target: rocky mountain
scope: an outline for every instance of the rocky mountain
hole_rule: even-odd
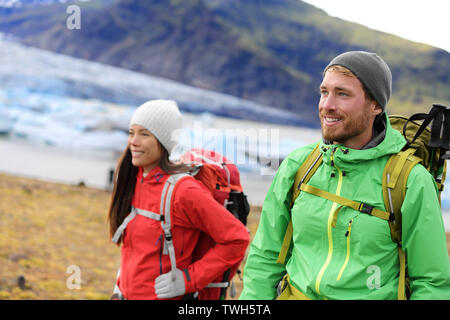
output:
[[[217,91],[296,113],[309,122],[315,122],[319,86],[323,68],[335,55],[348,50],[365,50],[379,53],[390,64],[394,78],[394,94],[388,109],[393,113],[409,113],[427,110],[432,102],[450,103],[450,53],[444,50],[408,41],[392,35],[372,30],[360,25],[328,16],[325,12],[299,0],[119,0],[101,2],[91,1],[58,3],[0,14],[0,31],[17,36],[23,43],[45,49],[173,80],[204,89]],[[68,5],[73,3],[80,5],[80,29],[70,30],[66,25]]]

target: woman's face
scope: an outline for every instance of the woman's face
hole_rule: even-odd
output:
[[[158,165],[158,163],[162,155],[162,149],[157,139],[153,136],[151,132],[139,125],[132,125],[129,131],[128,142],[128,146],[131,152],[132,156],[132,164],[137,167],[142,167],[145,173],[147,173]]]

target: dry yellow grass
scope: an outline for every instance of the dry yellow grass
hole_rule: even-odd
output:
[[[115,274],[120,262],[120,249],[109,242],[106,216],[109,200],[109,193],[99,190],[42,182],[34,180],[0,175],[0,299],[108,299],[113,289]],[[81,273],[81,289],[68,289],[67,282],[74,275],[69,266],[78,266]],[[25,279],[25,285],[19,288],[17,279],[22,275]],[[69,282],[69,286],[77,282]]]
[[[81,187],[50,183],[0,174],[0,299],[108,299],[113,289],[116,274],[120,261],[120,249],[109,241],[108,227],[106,215],[108,207],[110,194],[104,191]],[[248,227],[252,239],[256,231],[262,207],[252,207],[249,217]],[[77,266],[81,274],[81,289],[68,288],[75,283],[69,281],[74,276],[72,266]],[[238,298],[242,288],[242,283],[236,274],[234,281]],[[450,249],[450,234],[447,234],[447,244]],[[244,261],[240,269],[243,270]]]

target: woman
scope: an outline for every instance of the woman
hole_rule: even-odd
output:
[[[168,159],[175,144],[173,137],[174,133],[181,128],[181,115],[175,102],[170,100],[154,100],[145,103],[136,110],[130,121],[128,144],[118,164],[109,212],[110,233],[113,240],[122,244],[121,255],[121,267],[116,286],[119,297],[126,299],[186,299],[195,297],[195,293],[202,289],[233,265],[242,259],[249,242],[248,230],[213,198],[211,194],[201,183],[191,176],[184,177],[176,184],[170,212],[172,241],[176,259],[176,269],[171,264],[171,259],[162,227],[160,210],[162,193],[167,179],[173,174],[187,172],[190,168],[183,164],[175,164]],[[194,250],[202,233],[207,234],[217,243],[197,261],[193,261]],[[146,216],[138,213],[145,212]]]

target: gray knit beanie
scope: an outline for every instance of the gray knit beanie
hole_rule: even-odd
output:
[[[333,59],[325,69],[324,74],[328,68],[334,65],[340,65],[348,69],[359,79],[375,100],[383,109],[384,112],[392,91],[392,75],[389,67],[383,59],[374,53],[359,51],[351,51],[339,55]]]
[[[174,146],[175,146],[177,142],[174,136],[174,134],[177,129],[181,129],[182,125],[182,116],[175,101],[171,100],[153,100],[145,103],[138,107],[134,113],[130,121],[129,126],[130,127],[135,124],[140,125],[149,130],[166,149],[170,155]]]

